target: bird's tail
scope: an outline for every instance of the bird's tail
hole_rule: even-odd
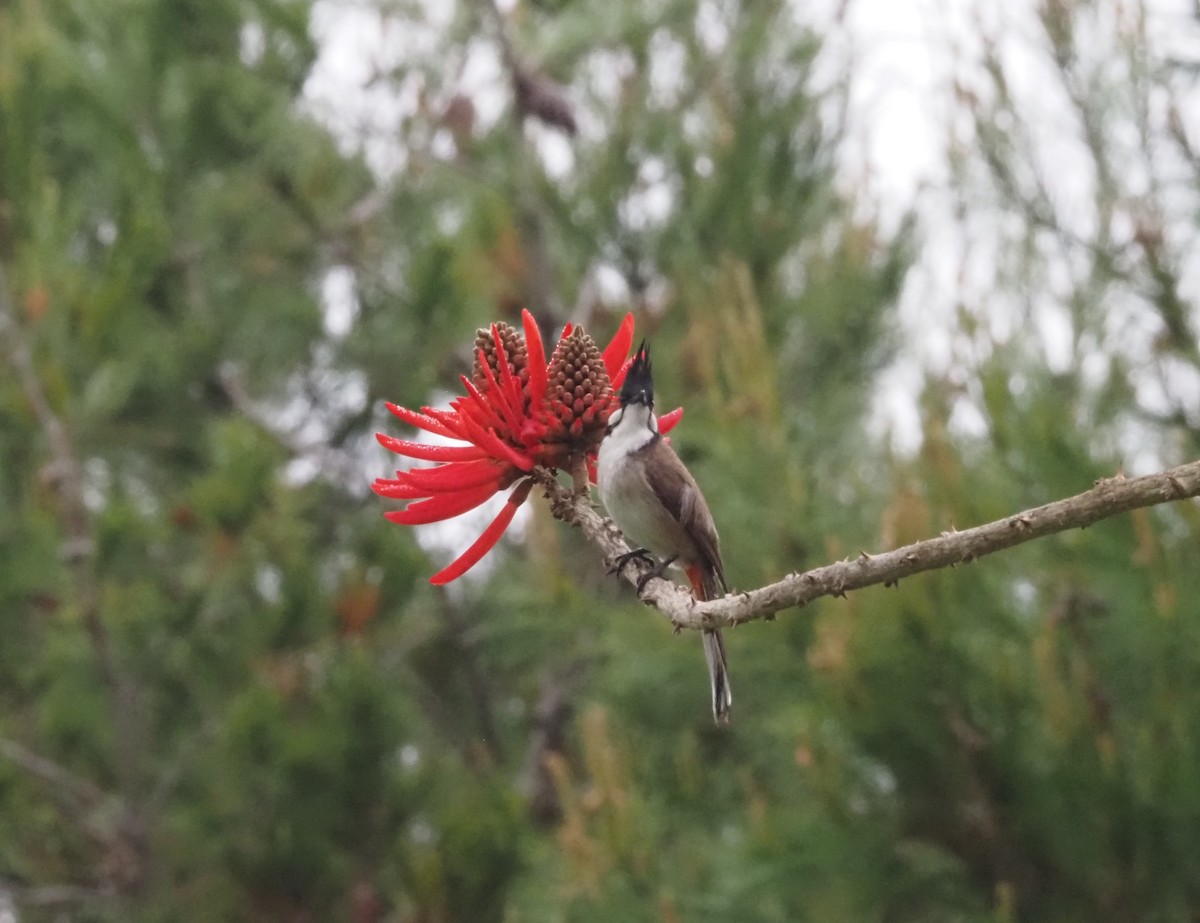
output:
[[[702,634],[705,655],[709,673],[714,721],[719,725],[729,724],[732,705],[732,695],[723,636],[719,630],[705,630]],[[715,598],[720,595],[719,576],[715,571],[696,566],[684,569],[697,599],[704,600]]]
[[[710,680],[714,721],[721,726],[729,723],[732,704],[731,688],[729,682],[725,648],[720,630],[704,630],[702,637]]]

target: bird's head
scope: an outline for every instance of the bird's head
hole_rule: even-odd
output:
[[[652,411],[654,403],[654,393],[651,362],[647,345],[644,340],[636,352],[623,384],[620,395],[620,403],[623,408],[633,404],[641,404]]]

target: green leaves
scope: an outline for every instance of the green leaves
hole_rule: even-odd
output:
[[[944,368],[924,373],[914,453],[902,456],[877,438],[878,374],[907,344],[895,310],[924,237],[907,223],[885,232],[865,191],[834,181],[850,74],[822,96],[811,91],[819,44],[787,4],[520,2],[496,21],[464,3],[449,23],[426,21],[424,5],[384,3],[370,24],[399,44],[369,61],[362,91],[378,104],[364,126],[342,117],[336,139],[315,115],[309,4],[287,0],[65,2],[0,4],[0,252],[14,324],[54,421],[17,376],[0,373],[0,733],[102,792],[86,806],[49,775],[0,755],[0,892],[66,885],[102,896],[60,914],[113,921],[175,919],[504,921],[1181,919],[1196,915],[1200,817],[1196,512],[1185,504],[1156,509],[726,633],[736,706],[730,731],[711,727],[698,638],[674,638],[532,494],[490,570],[478,567],[447,591],[428,587],[429,552],[462,538],[389,528],[366,487],[395,464],[373,442],[385,397],[412,407],[439,401],[471,365],[471,331],[531,307],[549,337],[570,317],[604,342],[629,308],[653,342],[661,401],[688,407],[672,441],[705,488],[734,586],[973,524],[1078,491],[1124,462],[1196,443],[1187,405],[1146,399],[1196,371],[1178,324],[1144,356],[1118,342],[1172,305],[1173,231],[1140,218],[1134,247],[1119,248],[1107,218],[1090,251],[1046,230],[1053,202],[1003,200],[994,299],[919,318],[948,343]],[[561,84],[581,128],[575,139],[513,117],[495,31],[503,23],[520,64]],[[980,152],[956,151],[997,184],[1040,175],[981,108]],[[988,206],[964,169],[959,204],[975,219]],[[1049,318],[1070,329],[1050,361],[1038,328]],[[1113,81],[1107,108],[1160,97]],[[1055,241],[1077,257],[1066,277],[1041,257]],[[1064,6],[1051,23],[1057,48],[1080,26]],[[1038,314],[1041,296],[1069,282],[1059,314]],[[72,507],[61,478],[74,470],[84,505]],[[1016,304],[1004,338],[992,308]],[[1115,185],[1096,213],[1115,216]]]

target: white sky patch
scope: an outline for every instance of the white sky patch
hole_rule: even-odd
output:
[[[510,90],[497,47],[491,41],[474,41],[461,62],[447,61],[441,54],[442,39],[453,23],[454,4],[433,0],[413,0],[406,15],[392,15],[386,6],[366,0],[316,0],[309,27],[321,50],[303,90],[304,104],[308,111],[332,132],[344,154],[360,154],[380,182],[396,177],[409,163],[409,152],[403,142],[407,120],[423,107],[445,107],[454,93],[461,93],[472,101],[476,114],[476,132],[488,130],[502,114]],[[449,157],[454,153],[443,138],[438,156]],[[447,86],[434,86],[433,74]],[[443,73],[451,67],[458,73]]]
[[[1075,355],[1072,347],[1073,337],[1073,326],[1069,311],[1059,300],[1051,296],[1038,299],[1033,315],[1043,347],[1046,366],[1052,372],[1061,374],[1066,372],[1073,366]]]
[[[97,223],[95,231],[96,239],[103,245],[107,247],[113,245],[116,241],[118,237],[119,231],[117,224],[113,221],[109,219],[102,219]]]
[[[575,165],[575,155],[571,140],[555,129],[548,128],[531,122],[524,127],[533,140],[544,170],[549,178],[556,181],[566,181],[573,172]]]
[[[398,748],[395,755],[396,762],[404,772],[412,772],[419,768],[422,760],[422,756],[420,748],[415,743],[406,743]]]
[[[677,105],[685,88],[686,60],[686,48],[667,29],[659,29],[652,36],[649,44],[648,53],[650,96],[652,102],[664,109],[672,109]]]
[[[698,5],[695,26],[696,35],[705,49],[711,54],[715,55],[727,46],[730,35],[729,25],[718,3],[713,0],[706,0]]]
[[[423,85],[417,73],[410,73],[398,81],[387,78],[408,61],[434,55],[452,14],[452,5],[428,0],[418,0],[424,16],[402,20],[389,16],[384,9],[367,0],[317,0],[312,9],[310,29],[321,49],[304,89],[305,105],[314,116],[331,130],[345,154],[361,153],[375,175],[384,180],[402,170],[408,159],[406,150],[398,141],[406,118],[419,106]]]
[[[851,143],[841,153],[842,180],[858,193],[864,184],[884,208],[883,227],[892,230],[924,184],[945,179],[942,95],[954,64],[945,34],[969,35],[963,20],[972,0],[944,0],[937,2],[882,0],[827,0],[798,6],[804,20],[822,33],[824,44],[813,76],[818,87],[832,86],[848,69],[851,75],[850,118]]]
[[[598,296],[605,304],[626,304],[630,302],[631,296],[627,278],[621,271],[611,264],[602,262],[594,265],[588,279],[594,284]]]
[[[455,83],[455,89],[472,99],[476,107],[477,131],[487,131],[502,117],[509,94],[509,79],[504,69],[499,49],[493,43],[481,40],[474,42]]]
[[[281,572],[276,566],[263,564],[257,568],[255,574],[255,587],[261,599],[269,605],[278,604],[282,598],[283,577]]]
[[[850,76],[847,140],[839,153],[839,185],[850,198],[864,201],[885,235],[896,232],[909,209],[915,209],[920,220],[922,241],[918,262],[910,271],[896,307],[903,344],[895,361],[878,379],[868,426],[873,435],[888,436],[896,452],[915,453],[921,444],[921,418],[917,400],[927,369],[943,375],[956,363],[956,346],[949,332],[955,329],[956,293],[971,279],[970,256],[960,230],[951,219],[954,204],[946,190],[949,174],[945,159],[949,105],[946,88],[958,64],[955,51],[974,34],[970,19],[971,0],[914,0],[905,3],[894,0],[823,0],[798,6],[801,17],[824,36],[813,79],[816,89],[834,86],[844,73]],[[990,271],[978,282],[978,289],[990,288]]]
[[[635,187],[620,204],[618,211],[623,224],[629,228],[639,231],[661,226],[669,217],[677,200],[673,179],[662,160],[656,157],[648,157],[639,166]]]
[[[241,29],[240,36],[239,59],[244,66],[251,68],[256,67],[261,61],[266,49],[266,33],[260,22],[248,22]]]
[[[357,294],[355,274],[352,268],[343,265],[333,267],[326,272],[321,282],[320,305],[322,311],[324,328],[327,334],[334,339],[340,339],[348,334],[358,316],[360,308]]]
[[[1068,231],[1086,240],[1097,228],[1094,167],[1083,145],[1081,126],[1048,54],[1035,0],[794,0],[794,13],[824,39],[812,84],[820,91],[849,76],[848,137],[839,154],[839,184],[890,235],[911,210],[918,220],[921,247],[895,309],[904,344],[894,365],[879,378],[871,425],[902,451],[915,451],[922,439],[917,400],[925,376],[965,376],[991,349],[1028,329],[1036,331],[1046,365],[1055,371],[1081,361],[1102,382],[1099,362],[1090,362],[1087,350],[1150,357],[1156,331],[1142,329],[1150,312],[1128,294],[1110,294],[1111,327],[1103,343],[1075,343],[1068,300],[1083,279],[1084,254],[1062,241],[1036,241],[1048,270],[1040,291],[1015,291],[1000,262],[1019,235],[1032,232],[986,203],[964,217],[951,189],[947,154],[954,143],[969,151],[977,146],[957,92],[990,93],[978,70],[988,41],[1003,64],[1017,115],[993,126],[1004,135],[1028,140],[1033,164],[1015,163],[1021,184],[1044,188]],[[360,152],[381,180],[393,179],[409,164],[403,129],[410,114],[445,104],[455,92],[472,99],[480,134],[505,115],[511,91],[495,42],[485,35],[469,43],[460,60],[439,55],[456,6],[436,0],[413,0],[409,7],[376,6],[371,0],[317,0],[311,26],[322,51],[304,92],[307,106],[335,134],[345,151]],[[1095,62],[1114,93],[1131,92],[1127,64],[1111,51],[1144,27],[1147,64],[1198,58],[1192,0],[1147,0],[1145,20],[1136,20],[1134,7],[1111,0],[1084,11],[1077,50],[1084,65]],[[613,108],[635,63],[625,52],[600,48],[585,57],[575,78],[584,96],[575,99],[583,143],[600,143],[608,129],[601,115]],[[1148,198],[1162,213],[1140,214],[1136,201],[1115,210],[1114,238],[1132,240],[1145,222],[1158,227],[1175,253],[1194,252],[1196,195],[1160,196]],[[660,226],[673,212],[678,190],[648,162],[619,210],[622,220],[635,230]],[[655,105],[672,107],[682,93],[682,45],[664,29],[652,36],[649,75]],[[1173,112],[1163,91],[1150,99],[1151,128],[1161,134],[1177,119],[1194,146],[1200,146],[1200,86],[1174,87],[1182,106]],[[547,175],[568,184],[575,169],[575,148],[559,132],[531,124],[528,132]],[[1139,161],[1135,126],[1106,125],[1121,152],[1121,187],[1134,193],[1151,183]],[[701,45],[719,49],[730,41],[725,5],[715,0],[700,3],[693,28]],[[1194,382],[1167,368],[1154,381],[1138,383],[1139,394],[1157,406],[1190,395]],[[1200,300],[1200,258],[1180,265],[1182,295]],[[972,434],[986,423],[979,407],[955,409],[955,428]],[[440,158],[454,157],[453,140],[445,133],[420,140]],[[688,137],[705,137],[713,125],[692,111],[680,126]],[[1186,177],[1186,163],[1164,160],[1159,171]],[[959,312],[968,312],[981,326],[975,334],[964,333]],[[503,0],[501,11],[519,16],[522,0]],[[713,171],[712,162],[695,163],[701,176]],[[326,310],[330,333],[341,328]],[[242,38],[253,56],[254,35]],[[603,288],[603,275],[587,284]]]
[[[1013,216],[999,215],[982,199],[978,213],[963,215],[950,192],[947,156],[951,142],[971,151],[976,142],[953,88],[986,94],[990,82],[978,76],[987,39],[1003,65],[1017,119],[1007,118],[992,126],[1004,135],[1027,142],[1033,164],[1013,163],[1023,187],[1044,190],[1066,232],[1085,242],[1098,231],[1095,166],[1083,140],[1083,128],[1048,51],[1034,0],[998,4],[982,0],[829,0],[802,5],[825,41],[818,63],[818,85],[850,73],[849,139],[839,161],[845,190],[872,203],[887,234],[909,207],[918,215],[922,246],[899,299],[898,316],[907,343],[895,366],[880,377],[872,421],[873,432],[889,432],[898,451],[915,451],[921,439],[916,402],[925,369],[935,376],[952,375],[986,358],[989,342],[1004,343],[1027,328],[1035,331],[1048,369],[1062,372],[1081,361],[1091,368],[1089,379],[1102,384],[1113,352],[1145,361],[1154,354],[1153,334],[1141,329],[1155,316],[1127,290],[1117,286],[1105,293],[1113,319],[1130,330],[1089,346],[1103,353],[1088,364],[1087,344],[1075,344],[1069,299],[1087,282],[1087,253],[1064,239],[1035,239],[1048,276],[1018,298],[1001,262],[1020,235],[1036,233]],[[1151,227],[1159,226],[1173,253],[1194,253],[1196,195],[1153,195],[1136,127],[1128,118],[1104,121],[1122,189],[1166,212],[1148,218]],[[1113,51],[1134,37],[1136,7],[1111,3],[1090,8],[1095,19],[1081,16],[1077,49],[1085,71],[1091,66],[1113,94],[1134,92],[1124,55]],[[1196,61],[1199,48],[1193,10],[1187,0],[1148,0],[1144,22],[1148,68],[1171,59]],[[1177,389],[1181,406],[1194,384],[1176,370],[1137,384],[1139,398],[1147,407],[1169,404]],[[1200,84],[1176,89],[1183,102],[1176,117],[1185,123],[1194,145],[1200,142]],[[1158,87],[1150,95],[1151,130],[1165,137],[1171,116],[1166,92]],[[1182,263],[1180,292],[1193,304],[1200,298],[1200,257]],[[962,434],[987,432],[981,409],[956,406],[953,425]],[[984,333],[973,342],[956,333],[960,307],[974,316]],[[1127,216],[1118,208],[1114,238],[1129,240],[1146,216]],[[1159,175],[1187,177],[1184,164],[1158,163]],[[1151,156],[1168,158],[1164,148]]]

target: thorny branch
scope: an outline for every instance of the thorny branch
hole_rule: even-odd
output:
[[[771,619],[780,610],[802,606],[822,596],[844,596],[846,592],[876,584],[894,586],[899,580],[922,572],[958,565],[1045,536],[1089,525],[1134,509],[1200,496],[1200,460],[1136,479],[1120,476],[1099,480],[1091,490],[963,531],[953,531],[873,556],[863,551],[859,556],[786,577],[770,585],[700,603],[685,588],[661,578],[649,579],[641,599],[657,607],[677,628],[698,629],[727,627],[758,619]],[[587,495],[562,486],[550,473],[538,468],[534,475],[545,490],[555,517],[577,526],[611,561],[631,549],[615,525],[596,510]],[[623,572],[633,584],[651,568],[635,560]]]

